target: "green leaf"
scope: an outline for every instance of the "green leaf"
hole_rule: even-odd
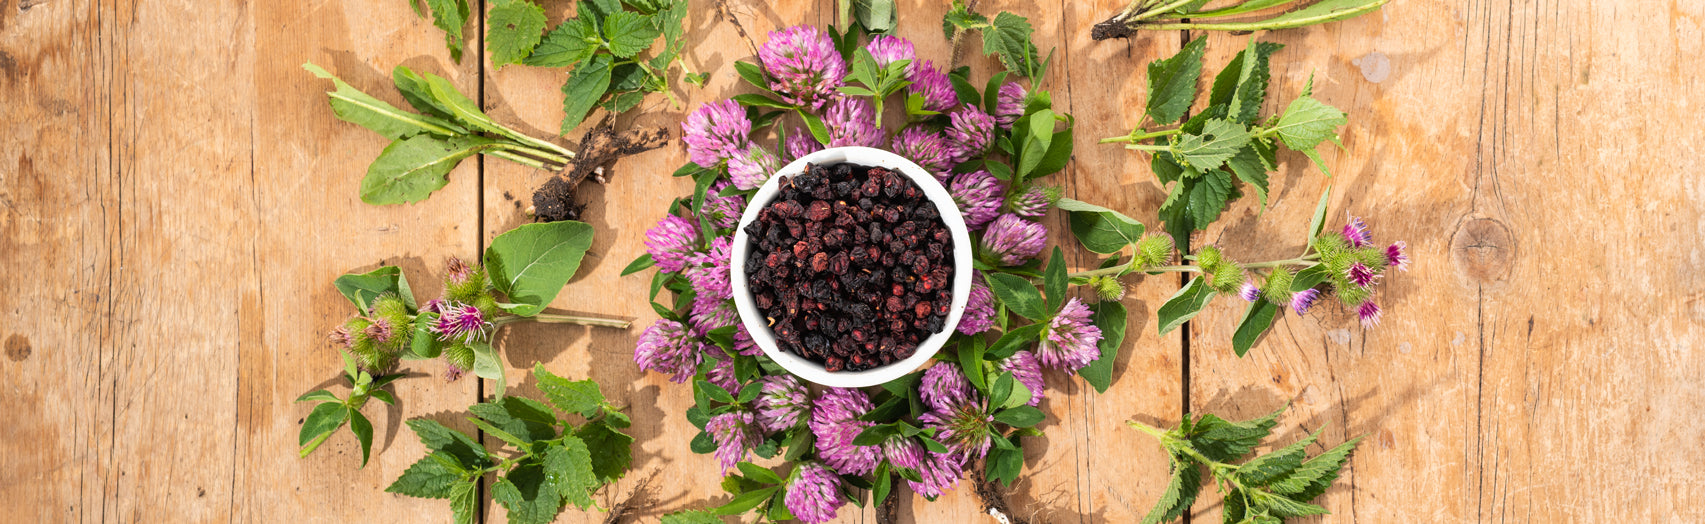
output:
[[[512,301],[524,306],[507,308],[510,312],[522,316],[531,316],[539,313],[552,301],[577,270],[583,256],[592,243],[593,228],[585,223],[574,221],[526,224],[499,235],[492,240],[486,251],[484,260],[494,286]]]
[[[1252,186],[1256,190],[1262,210],[1266,207],[1269,182],[1266,167],[1262,161],[1261,155],[1257,150],[1259,142],[1255,141],[1244,147],[1226,161],[1226,164],[1236,176],[1240,180]]]
[[[475,359],[472,371],[479,377],[496,381],[494,386],[498,396],[502,396],[507,392],[505,370],[494,349],[488,341],[476,341],[467,345],[473,350]]]
[[[1040,161],[1026,178],[1035,178],[1055,173],[1061,171],[1071,158],[1073,149],[1073,128],[1069,126],[1053,134],[1048,149],[1041,157]]]
[[[299,432],[299,445],[301,449],[299,455],[304,457],[313,452],[328,437],[347,421],[349,410],[340,403],[322,403],[317,405],[306,418]]]
[[[545,454],[543,464],[545,474],[551,479],[559,495],[579,508],[584,509],[595,504],[590,495],[600,484],[594,471],[592,459],[587,444],[577,437],[564,435],[561,445],[550,447]]]
[[[1357,437],[1307,460],[1292,473],[1270,484],[1269,488],[1276,493],[1284,494],[1295,500],[1312,500],[1323,494],[1337,477],[1342,467],[1350,458],[1361,437]]]
[[[351,432],[355,435],[361,447],[362,453],[362,461],[361,468],[365,466],[369,460],[373,434],[373,428],[371,422],[355,408],[348,408],[348,415]]]
[[[1102,207],[1067,198],[1061,198],[1056,205],[1061,209],[1071,212],[1070,225],[1073,233],[1083,246],[1093,252],[1100,254],[1116,253],[1139,241],[1146,229],[1143,224],[1121,213]]]
[[[743,106],[750,107],[766,107],[784,109],[792,109],[794,105],[776,100],[761,94],[749,93],[734,96],[734,100]]]
[[[997,408],[1005,406],[1010,399],[1014,396],[1013,393],[1014,386],[1017,382],[1012,372],[1009,371],[1005,372],[1001,372],[993,381],[990,386],[989,399],[989,405]],[[1024,399],[1028,402],[1028,396]]]
[[[613,13],[603,21],[604,36],[608,41],[611,52],[621,58],[630,58],[652,46],[654,40],[661,34],[661,30],[653,24],[649,17],[634,12],[622,10]]]
[[[893,424],[879,424],[863,429],[853,440],[853,445],[864,446],[877,446],[882,444],[890,438],[901,433],[900,428]]]
[[[326,390],[316,390],[304,394],[297,398],[294,402],[301,402],[315,400],[326,402],[342,402],[337,396]]]
[[[1336,128],[1348,122],[1346,114],[1307,95],[1303,95],[1291,102],[1275,126],[1264,132],[1277,135],[1287,148],[1298,151],[1312,150],[1322,141],[1336,138]]]
[[[1390,0],[1322,0],[1304,8],[1282,14],[1259,22],[1264,28],[1271,29],[1291,28],[1319,24],[1351,18],[1377,9]]]
[[[1046,303],[1046,309],[1050,311],[1057,311],[1065,301],[1067,282],[1067,270],[1062,251],[1057,245],[1051,255],[1047,265],[1044,270],[1044,286]]]
[[[453,522],[457,524],[473,524],[475,507],[478,501],[476,489],[480,482],[458,482],[452,488],[449,499],[453,515]]]
[[[488,462],[489,455],[484,447],[465,434],[451,429],[431,419],[412,419],[405,422],[428,450],[445,452],[449,457],[455,458],[457,463],[468,469],[483,468]]]
[[[481,137],[457,137],[449,138],[423,134],[392,142],[370,165],[361,185],[362,202],[378,205],[406,203],[423,200],[448,183],[447,176],[455,166],[468,157],[493,147],[494,141]]]
[[[1202,171],[1206,171],[1220,166],[1250,142],[1251,136],[1246,127],[1241,124],[1219,119],[1208,121],[1201,134],[1185,134],[1174,148],[1175,153],[1182,157],[1190,166]]]
[[[691,451],[697,454],[708,454],[714,451],[717,447],[714,440],[708,432],[700,431],[690,442],[689,446]]]
[[[511,137],[524,142],[527,138],[497,124],[484,114],[480,105],[462,93],[446,79],[435,75],[423,74],[422,78],[428,92],[435,101],[435,105],[449,110],[458,122],[475,129]]]
[[[1032,174],[1041,163],[1051,146],[1054,135],[1055,119],[1051,109],[1044,109],[1021,118],[1015,125],[1015,129],[1028,129],[1027,133],[1020,144],[1020,153],[1016,167],[1016,174],[1019,180],[1033,178]]]
[[[1298,441],[1277,450],[1256,457],[1238,466],[1236,472],[1237,477],[1243,486],[1256,487],[1266,486],[1285,477],[1300,467],[1307,457],[1306,447],[1317,441],[1319,430]]]
[[[445,460],[435,459],[430,453],[414,463],[384,491],[418,498],[443,499],[450,498],[455,484],[462,483],[462,473],[452,470],[444,464],[451,457],[444,457]]]
[[[591,468],[599,483],[608,484],[620,479],[631,466],[633,437],[619,431],[604,422],[586,424],[576,431],[575,435],[581,439],[590,453]]]
[[[571,381],[548,372],[541,364],[536,363],[533,371],[538,383],[538,387],[552,405],[563,412],[580,414],[589,418],[596,415],[605,403],[605,398],[599,389],[597,383],[591,380]]]
[[[467,0],[425,0],[434,16],[434,25],[446,33],[446,44],[453,60],[459,62],[462,56],[463,44],[463,27],[470,17],[470,10]]]
[[[1102,301],[1090,306],[1093,313],[1093,322],[1102,333],[1102,337],[1098,344],[1100,354],[1099,358],[1076,372],[1099,393],[1104,393],[1111,384],[1114,365],[1127,328],[1127,309],[1118,301]]]
[[[1204,173],[1197,183],[1192,184],[1188,208],[1196,230],[1204,229],[1218,218],[1225,208],[1231,195],[1232,187],[1231,175],[1219,170],[1213,170]]]
[[[748,478],[761,483],[774,485],[783,483],[783,479],[771,470],[766,468],[760,467],[749,462],[741,462],[737,464],[738,469]]]
[[[1276,418],[1286,409],[1282,407],[1264,416],[1242,422],[1231,422],[1212,414],[1205,414],[1192,425],[1188,434],[1189,444],[1209,459],[1221,462],[1230,462],[1249,453],[1260,441],[1268,436],[1276,423]]]
[[[856,20],[860,26],[873,33],[888,33],[895,27],[897,11],[892,0],[839,0],[842,20],[846,20],[850,10],[851,19]]]
[[[815,114],[796,109],[796,112],[806,124],[809,131],[812,135],[819,143],[826,144],[830,143],[831,137],[825,124],[821,118]]]
[[[1224,105],[1227,109],[1226,117],[1234,121],[1245,124],[1254,124],[1258,118],[1260,108],[1265,98],[1270,77],[1269,68],[1270,56],[1285,46],[1276,43],[1256,42],[1251,38],[1249,46],[1238,54],[1215,78],[1209,102],[1210,106]]]
[[[1247,492],[1251,499],[1252,509],[1259,508],[1275,517],[1289,518],[1328,514],[1327,510],[1320,506],[1268,493],[1263,491],[1256,490]]]
[[[1309,231],[1308,246],[1312,247],[1323,230],[1325,222],[1326,211],[1329,203],[1331,191],[1331,186],[1327,186],[1323,191],[1310,222]]]
[[[564,117],[560,129],[561,135],[568,135],[583,122],[588,114],[596,105],[610,85],[612,59],[611,55],[599,54],[584,62],[571,72],[562,89],[564,97]]]
[[[741,493],[725,504],[712,510],[715,515],[737,515],[757,507],[781,490],[781,486],[774,486]]]
[[[1043,331],[1049,325],[1045,322],[1039,322],[1012,329],[999,338],[985,353],[985,359],[1002,359],[1010,356],[1018,350],[1025,349],[1038,342]]]
[[[508,510],[508,522],[515,524],[545,524],[551,522],[560,510],[562,499],[539,463],[526,462],[516,467],[503,477],[494,482],[491,488],[492,500]]]
[[[965,4],[956,2],[953,9],[946,13],[943,20],[944,38],[951,41],[961,31],[983,28],[989,24],[989,20],[983,15],[970,11]]]
[[[1294,277],[1291,287],[1291,292],[1297,292],[1311,288],[1331,278],[1332,272],[1323,264],[1309,267],[1298,272]]]
[[[991,448],[986,459],[986,476],[992,481],[998,481],[1007,486],[1011,485],[1023,468],[1023,452],[1018,449]],[[1005,438],[996,436],[997,441]]]
[[[994,415],[994,421],[1020,428],[1033,426],[1045,419],[1045,414],[1039,409],[1026,405],[1021,405],[1000,411]],[[1030,395],[1022,397],[1028,399]]]
[[[691,510],[689,511],[681,511],[663,515],[661,519],[662,524],[724,524],[723,520],[709,512],[700,510]]]
[[[1201,72],[1203,54],[1207,42],[1207,38],[1197,38],[1192,40],[1177,54],[1170,58],[1153,61],[1148,66],[1148,92],[1147,113],[1160,124],[1170,124],[1179,120],[1189,108],[1196,96],[1196,84]]]
[[[1215,292],[1204,278],[1198,277],[1191,280],[1159,308],[1157,312],[1159,323],[1159,334],[1163,336],[1172,330],[1180,326],[1198,314],[1215,296]]]
[[[543,8],[527,0],[514,0],[503,3],[499,3],[490,9],[487,15],[487,27],[486,36],[493,63],[498,69],[507,64],[519,64],[532,53],[534,49],[541,41],[547,22]]]
[[[1022,277],[1005,273],[985,273],[991,290],[1005,307],[1011,311],[1033,321],[1041,321],[1051,318],[1041,294],[1030,281]]]
[[[1232,340],[1234,350],[1239,357],[1244,356],[1247,352],[1273,324],[1280,310],[1278,305],[1263,298],[1259,298],[1254,302],[1250,303],[1238,325]]]
[[[959,365],[962,370],[972,370],[964,374],[972,385],[979,391],[987,394],[988,388],[985,374],[981,372],[984,359],[985,348],[980,337],[968,337],[959,341],[958,350]],[[944,363],[939,365],[952,365]]]
[[[406,66],[398,65],[393,70],[392,76],[395,87],[410,104],[418,110],[440,119],[437,123],[454,131],[465,132],[461,127],[453,123],[454,112],[439,102],[433,95],[429,84],[426,79]]]
[[[734,66],[738,75],[749,84],[765,92],[770,92],[770,86],[766,75],[760,66],[754,63],[742,61],[735,61]]]
[[[442,354],[442,345],[436,333],[432,332],[432,326],[437,322],[439,315],[433,312],[423,312],[417,316],[412,325],[413,335],[410,340],[410,355],[423,359],[436,358]]]
[[[518,437],[523,443],[515,443],[518,448],[525,448],[524,443],[551,439],[557,436],[556,426],[559,422],[548,406],[535,400],[514,396],[506,396],[491,401],[470,406],[469,411],[504,432]]]
[[[1023,17],[1004,11],[996,15],[989,27],[982,29],[984,55],[995,54],[1007,70],[1033,79],[1041,73],[1038,69],[1039,62],[1037,49],[1031,41],[1033,29],[1028,20]]]
[[[1144,524],[1158,524],[1180,518],[1191,506],[1200,493],[1202,474],[1197,464],[1186,457],[1173,456],[1173,474],[1160,499],[1143,520]]]
[[[522,62],[526,65],[544,67],[572,67],[584,60],[591,58],[599,48],[601,41],[598,28],[585,17],[565,20],[554,29],[545,35],[530,55]]]

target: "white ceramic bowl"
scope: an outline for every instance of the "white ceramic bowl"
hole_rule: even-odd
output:
[[[931,359],[953,334],[965,308],[973,271],[973,253],[968,231],[962,216],[947,190],[928,172],[909,160],[887,151],[865,147],[840,147],[822,150],[797,159],[774,174],[751,198],[742,216],[734,239],[731,265],[733,294],[742,323],[766,355],[786,370],[808,381],[832,387],[862,387],[882,384],[916,370]],[[942,330],[922,341],[912,356],[884,366],[867,370],[829,372],[821,365],[780,349],[768,323],[754,303],[746,279],[746,262],[752,246],[745,229],[778,193],[779,182],[783,177],[803,174],[808,164],[836,164],[842,162],[894,170],[910,178],[938,208],[940,217],[952,234],[954,272],[951,308]]]

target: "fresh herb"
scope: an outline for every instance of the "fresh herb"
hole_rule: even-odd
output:
[[[560,128],[565,136],[582,123],[595,108],[603,108],[614,116],[636,107],[649,93],[663,93],[678,106],[679,102],[670,91],[667,69],[678,63],[684,71],[684,81],[701,86],[707,77],[690,71],[681,54],[686,45],[683,24],[689,0],[583,0],[577,3],[576,15],[547,30],[548,21],[543,8],[529,0],[493,0],[487,18],[486,40],[493,64],[499,68],[511,64],[570,69],[563,90],[565,115]],[[439,27],[453,40],[450,46],[453,57],[460,61],[461,24],[467,19],[468,0],[427,0]],[[648,58],[642,55],[661,37],[663,46]]]
[[[609,403],[592,380],[572,381],[556,376],[537,364],[533,372],[549,404],[521,397],[502,397],[470,407],[469,423],[513,448],[507,458],[485,448],[474,438],[431,419],[416,419],[406,422],[428,450],[428,454],[412,465],[385,491],[413,497],[450,500],[454,523],[471,523],[474,519],[475,494],[486,474],[495,473],[502,475],[491,486],[491,498],[508,510],[508,522],[520,524],[550,523],[568,505],[583,509],[594,506],[593,493],[621,478],[630,467],[633,438],[621,431],[631,425],[628,416]],[[583,417],[584,422],[576,425],[558,414]]]
[[[1175,520],[1188,511],[1201,491],[1204,467],[1224,498],[1223,521],[1229,523],[1278,523],[1288,518],[1328,514],[1326,508],[1310,503],[1328,489],[1350,457],[1361,437],[1354,438],[1315,456],[1309,456],[1306,448],[1318,441],[1320,430],[1285,447],[1239,461],[1269,436],[1284,408],[1265,416],[1243,422],[1230,422],[1210,413],[1185,419],[1175,429],[1163,430],[1132,421],[1127,424],[1158,439],[1170,458],[1173,476],[1157,504],[1144,518],[1144,524],[1155,524]]]
[[[1208,10],[1209,0],[1133,0],[1124,10],[1093,27],[1091,34],[1094,40],[1131,37],[1141,31],[1163,31],[1196,30],[1246,32],[1295,28],[1348,19],[1376,10],[1391,0],[1233,0]]]
[[[380,389],[403,375],[392,372],[400,360],[444,358],[447,380],[455,380],[468,371],[495,381],[500,398],[507,387],[503,368],[491,343],[498,329],[514,322],[528,321],[626,328],[628,321],[541,313],[576,271],[591,242],[592,228],[584,223],[567,221],[525,225],[495,237],[486,251],[483,265],[469,265],[453,257],[447,262],[443,296],[418,305],[405,276],[396,266],[384,266],[367,273],[342,275],[333,284],[359,311],[332,332],[330,337],[345,359],[344,375],[353,387],[343,400],[327,390],[310,391],[297,400],[320,402],[304,421],[299,438],[301,457],[309,454],[346,422],[362,446],[364,467],[372,439],[372,425],[359,411],[370,397],[394,404],[393,393]]]
[[[855,20],[864,30],[874,33],[890,33],[897,23],[897,11],[893,0],[837,0],[839,15],[839,20]]]
[[[394,85],[406,101],[421,113],[406,111],[360,91],[316,65],[309,63],[303,67],[320,78],[332,80],[336,89],[327,93],[329,104],[340,119],[368,128],[392,141],[370,165],[361,185],[361,200],[371,204],[397,204],[423,200],[448,183],[447,176],[461,161],[476,154],[485,154],[541,169],[559,171],[575,156],[572,152],[551,142],[531,137],[496,122],[480,110],[479,105],[458,91],[446,79],[427,73],[419,74],[403,66],[396,66],[392,75]]]
[[[944,35],[948,40],[957,42],[962,34],[969,31],[977,31],[981,34],[984,54],[997,56],[1007,70],[1035,81],[1047,70],[1052,59],[1052,52],[1046,60],[1040,60],[1038,50],[1031,40],[1033,28],[1025,17],[1002,11],[992,19],[970,10],[970,6],[961,0],[955,0],[951,9],[944,17],[943,26]]]
[[[1324,173],[1331,174],[1315,149],[1323,141],[1339,142],[1336,129],[1347,122],[1346,114],[1312,97],[1312,79],[1282,113],[1262,119],[1259,113],[1268,93],[1270,56],[1283,46],[1253,40],[1215,77],[1206,108],[1180,123],[1196,97],[1206,39],[1196,39],[1187,44],[1175,57],[1153,61],[1148,68],[1148,100],[1144,118],[1167,129],[1150,130],[1140,124],[1127,135],[1102,139],[1100,143],[1122,143],[1130,149],[1150,152],[1153,156],[1151,167],[1160,183],[1172,186],[1159,214],[1177,245],[1187,246],[1190,232],[1203,230],[1220,217],[1229,202],[1241,197],[1245,183],[1255,192],[1263,209],[1266,205],[1270,173],[1277,170],[1276,154],[1279,146],[1306,154]]]

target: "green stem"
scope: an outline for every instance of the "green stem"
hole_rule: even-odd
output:
[[[1171,151],[1171,147],[1166,145],[1136,144],[1127,144],[1124,146],[1128,149],[1158,152],[1166,152]]]
[[[486,153],[492,156],[512,161],[521,164],[544,170],[554,170],[552,166],[548,166],[542,161],[520,155],[504,150],[499,149]]]
[[[1318,260],[1314,260],[1315,256],[1311,255],[1300,258],[1243,264],[1243,268],[1265,268],[1285,266],[1297,266],[1310,267],[1319,264]]]
[[[1155,17],[1166,12],[1172,11],[1178,8],[1193,2],[1197,0],[1178,0],[1138,14],[1132,17],[1127,21],[1140,21]]]
[[[518,316],[514,315],[497,317],[492,321],[494,328],[513,323],[525,321],[530,321],[542,323],[561,323],[625,329],[631,325],[631,321],[603,318],[556,314],[546,314],[542,313],[531,317]]]
[[[1284,29],[1301,27],[1355,17],[1378,8],[1391,0],[1376,0],[1370,4],[1347,10],[1333,11],[1310,17],[1288,20],[1278,23],[1269,23],[1263,21],[1240,23],[1185,23],[1141,24],[1141,30],[1200,30],[1223,31],[1256,31]]]
[[[1230,16],[1256,11],[1269,9],[1290,3],[1296,0],[1292,0],[1283,4],[1278,4],[1254,8],[1249,8],[1247,3],[1215,10],[1192,13],[1187,17],[1194,19],[1214,18]]]
[[[1116,143],[1121,142],[1136,143],[1145,140],[1167,136],[1176,135],[1182,133],[1182,128],[1175,128],[1175,129],[1156,131],[1137,134],[1141,129],[1134,130],[1131,134],[1125,136],[1104,138],[1099,141],[1099,143]]]

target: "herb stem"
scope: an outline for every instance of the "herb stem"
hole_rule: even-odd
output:
[[[1140,129],[1135,130],[1129,135],[1118,137],[1110,137],[1101,139],[1098,143],[1116,143],[1120,142],[1133,143],[1139,142],[1145,140],[1167,136],[1176,135],[1182,133],[1182,128],[1175,128],[1175,129],[1147,132],[1138,135],[1136,131],[1144,131]]]
[[[1298,266],[1311,267],[1320,263],[1312,258],[1316,258],[1313,255],[1300,258],[1243,264],[1243,268],[1267,268],[1285,266]]]
[[[1222,31],[1257,31],[1295,28],[1354,17],[1376,9],[1391,1],[1389,0],[1374,0],[1369,3],[1352,9],[1337,11],[1331,11],[1315,16],[1287,20],[1277,23],[1269,23],[1265,21],[1238,23],[1184,23],[1140,24],[1142,30],[1199,30]]]
[[[554,166],[548,166],[543,162],[539,160],[519,155],[503,149],[489,151],[487,154],[539,169],[552,170]]]
[[[552,323],[573,324],[603,327],[609,327],[625,329],[631,325],[631,321],[593,317],[570,315],[541,313],[537,315],[529,317],[513,315],[497,317],[492,322],[495,327],[517,322],[528,321],[543,323]]]
[[[1163,5],[1135,15],[1128,20],[1133,21],[1140,21],[1156,17],[1166,12],[1174,10],[1178,8],[1196,1],[1197,0],[1179,0]]]
[[[1160,152],[1166,152],[1171,150],[1171,146],[1163,145],[1139,144],[1132,143],[1124,145],[1127,149]]]

